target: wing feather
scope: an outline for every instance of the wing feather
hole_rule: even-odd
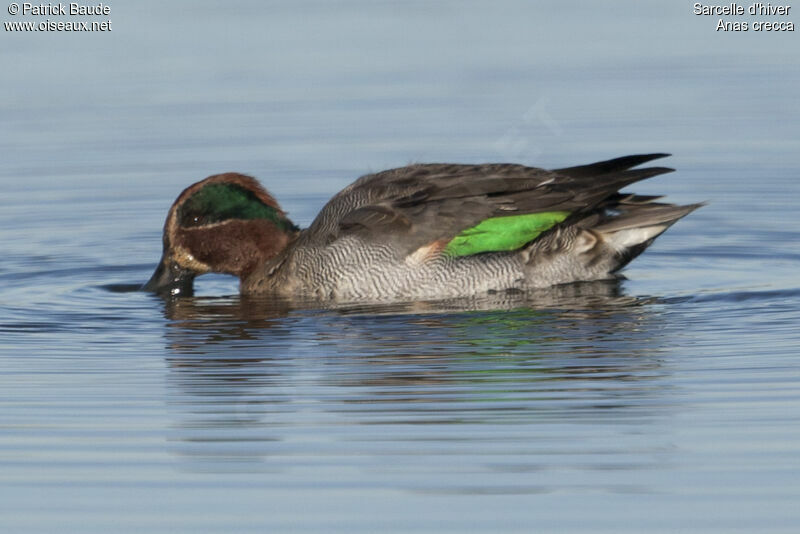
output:
[[[619,189],[638,181],[673,170],[665,167],[654,167],[632,170],[631,167],[662,157],[667,154],[647,154],[624,157],[580,166],[549,170],[513,164],[460,165],[456,164],[419,164],[363,176],[334,197],[323,209],[305,234],[309,243],[329,243],[346,235],[357,235],[363,240],[394,244],[400,254],[409,254],[434,242],[446,242],[489,218],[557,211],[585,214],[621,199]]]

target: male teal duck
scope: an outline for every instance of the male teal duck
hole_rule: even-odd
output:
[[[620,193],[620,189],[640,180],[673,171],[666,167],[633,168],[668,154],[632,155],[586,165],[549,170],[514,164],[417,164],[363,176],[333,197],[307,229],[302,230],[292,223],[273,197],[253,178],[232,172],[211,176],[186,188],[171,206],[164,225],[162,259],[143,289],[169,295],[191,294],[194,277],[207,272],[227,273],[239,277],[241,292],[342,302],[440,299],[511,290],[526,290],[573,282],[608,279],[651,244],[667,228],[702,204],[679,205],[655,202],[659,197]]]

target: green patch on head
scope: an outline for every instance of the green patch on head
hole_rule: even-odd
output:
[[[483,221],[475,226],[463,231],[449,242],[445,249],[445,253],[454,257],[465,256],[487,252],[512,251],[516,250],[531,242],[541,234],[567,218],[570,213],[565,211],[555,211],[538,213],[490,218]]]
[[[292,230],[297,229],[279,210],[262,202],[254,193],[236,184],[222,183],[214,183],[205,186],[190,197],[180,206],[178,216],[181,226],[188,227],[195,227],[235,219],[243,220],[264,219],[270,220],[283,230]]]

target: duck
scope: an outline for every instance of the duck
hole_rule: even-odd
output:
[[[231,172],[210,176],[184,189],[169,209],[163,229],[163,254],[152,276],[141,289],[171,297],[192,295],[195,277],[207,273],[224,273],[238,277],[241,294],[353,303],[449,299],[501,292],[522,292],[565,284],[611,279],[673,224],[704,204],[678,205],[657,201],[663,197],[620,192],[625,187],[645,179],[671,172],[673,168],[641,165],[670,154],[656,153],[633,155],[582,165],[549,170],[512,163],[459,164],[419,163],[362,176],[333,197],[305,230],[294,224],[272,195],[252,176]]]

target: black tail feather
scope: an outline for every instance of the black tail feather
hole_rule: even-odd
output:
[[[590,164],[558,169],[554,169],[554,172],[568,176],[578,178],[621,172],[653,160],[670,156],[670,154],[664,153],[654,153],[650,154],[631,155],[598,162]]]

